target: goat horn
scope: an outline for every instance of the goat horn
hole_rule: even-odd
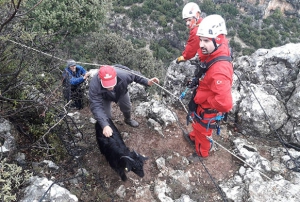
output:
[[[122,158],[126,158],[132,161],[133,161],[135,160],[128,156],[121,156],[120,159]]]

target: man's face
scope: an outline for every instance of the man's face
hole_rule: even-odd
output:
[[[212,53],[215,49],[215,47],[212,40],[211,39],[206,37],[201,37],[200,35],[199,39],[200,37],[200,41],[199,45],[201,50],[204,55]]]
[[[68,68],[70,68],[72,72],[76,72],[76,65],[71,66]]]
[[[186,25],[189,29],[193,29],[191,28],[195,27],[196,23],[196,19],[191,17],[192,18],[187,18],[185,19],[186,23]]]

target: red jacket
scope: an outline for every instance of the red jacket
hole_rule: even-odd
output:
[[[188,60],[192,58],[196,55],[198,48],[199,50],[199,45],[200,41],[199,36],[196,35],[198,28],[199,25],[202,20],[202,18],[200,18],[197,22],[195,27],[190,30],[189,37],[186,43],[185,49],[182,53],[182,57],[183,56],[185,60]]]
[[[199,81],[199,85],[196,91],[196,94],[194,98],[195,103],[201,106],[197,108],[197,113],[203,108],[215,109],[220,112],[226,112],[230,111],[233,105],[232,101],[232,97],[231,90],[233,79],[233,68],[231,62],[225,61],[219,61],[210,66],[210,67],[207,71],[202,80]],[[219,56],[230,56],[230,51],[227,44],[228,44],[226,39],[225,43],[221,44],[216,51],[209,55],[203,55],[201,52],[201,60],[208,62],[213,59]]]

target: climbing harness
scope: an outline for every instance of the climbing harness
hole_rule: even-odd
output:
[[[220,135],[221,128],[220,125],[221,119],[222,121],[226,117],[227,119],[227,113],[220,113],[216,110],[204,109],[204,111],[200,116],[195,112],[197,107],[196,103],[193,102],[193,99],[196,94],[194,90],[191,100],[189,104],[189,109],[190,111],[186,117],[187,125],[191,122],[194,122],[194,120],[202,126],[206,128],[207,130],[210,129],[216,129],[217,136],[218,135]],[[198,86],[199,79],[201,80],[205,75],[205,74],[212,65],[219,61],[225,61],[232,62],[232,57],[230,56],[219,56],[215,58],[208,62],[201,62],[198,60],[194,60],[191,64],[196,66],[196,69],[194,73],[194,77],[189,81],[187,86],[185,90],[181,94],[179,99],[182,100],[185,96],[188,90]],[[202,118],[204,117],[204,113],[209,114],[217,113],[216,117],[210,118]],[[203,122],[203,120],[208,120],[208,123]]]
[[[232,57],[230,56],[219,56],[213,59],[208,62],[200,62],[198,59],[193,61],[192,64],[193,65],[197,66],[196,67],[195,74],[194,72],[195,78],[196,78],[200,79],[208,70],[213,64],[219,61],[225,61],[232,62]]]
[[[210,118],[203,118],[205,113],[208,114],[210,114],[206,112],[202,112],[200,116],[195,112],[191,112],[196,116],[194,116],[194,120],[195,120],[208,130],[209,129],[216,129],[220,128],[220,122],[224,117],[224,113],[213,112],[216,113],[218,114],[214,117]],[[208,122],[206,123],[202,121],[204,120],[208,120]],[[211,113],[213,113],[212,111]]]
[[[207,62],[200,62],[199,60],[195,60],[191,62],[191,64],[196,66],[196,69],[194,73],[194,77],[190,80],[187,83],[186,88],[181,94],[179,98],[179,100],[185,99],[184,98],[189,89],[193,89],[198,86],[199,82],[199,80],[203,79],[203,78],[210,67],[215,63],[219,61],[225,61],[232,62],[232,57],[230,56],[219,56],[206,63]],[[195,91],[193,94],[195,95]],[[193,100],[193,95],[192,98]]]

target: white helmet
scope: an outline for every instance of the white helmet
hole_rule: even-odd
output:
[[[198,12],[201,13],[201,11],[199,7],[196,3],[190,2],[191,3],[187,3],[184,7],[182,11],[182,18],[184,19],[192,17],[196,17],[196,13]]]
[[[216,38],[218,35],[223,34],[227,35],[227,31],[225,21],[220,15],[214,14],[215,15],[210,15],[204,18],[201,22],[198,28],[196,35],[210,38]]]

